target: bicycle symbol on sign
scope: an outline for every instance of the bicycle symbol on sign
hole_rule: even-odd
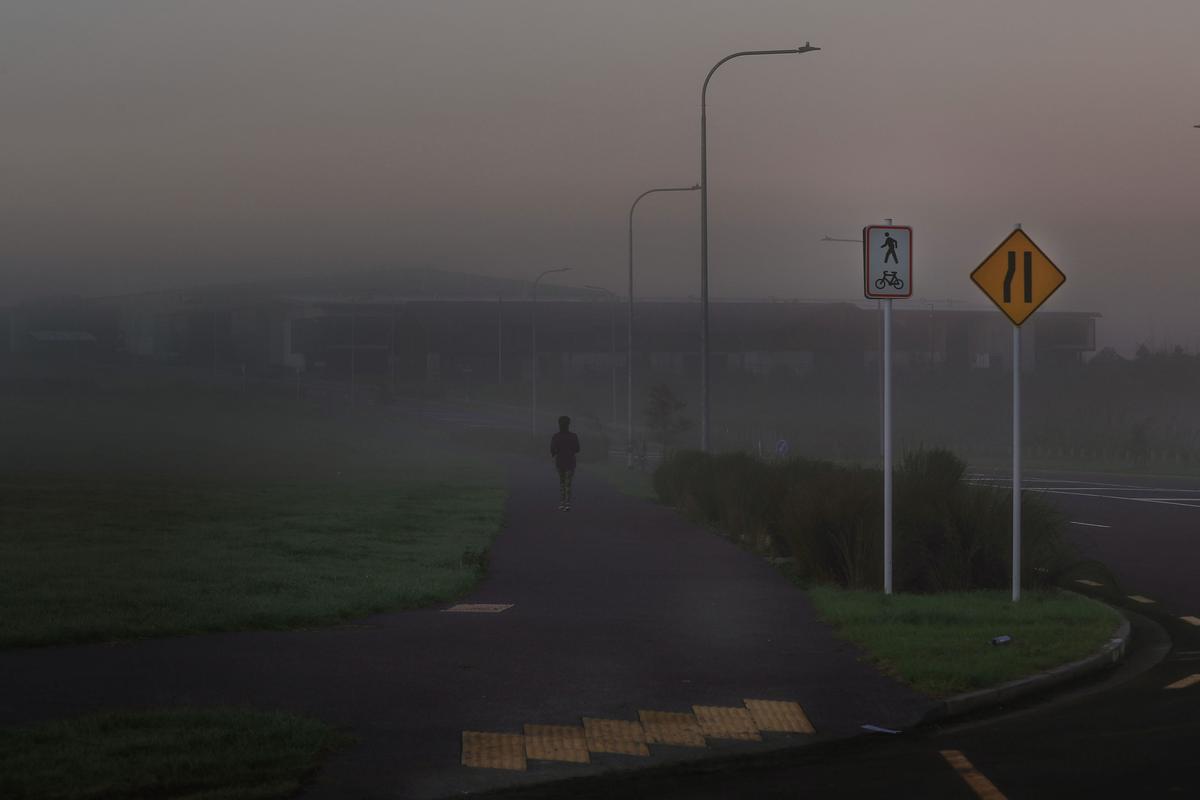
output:
[[[897,271],[887,271],[885,270],[882,277],[875,281],[874,285],[877,290],[881,290],[888,286],[901,291],[904,287],[904,281],[898,277]]]

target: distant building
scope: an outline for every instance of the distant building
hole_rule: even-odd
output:
[[[67,314],[20,307],[9,314],[11,350],[76,346],[114,349],[129,355],[196,366],[239,367],[257,371],[308,371],[334,380],[354,376],[363,381],[514,381],[530,375],[533,304],[527,282],[424,270],[406,270],[112,297],[88,301]],[[880,323],[874,304],[841,302],[714,300],[710,308],[713,373],[802,375],[827,366],[873,366],[879,358]],[[1009,369],[1011,325],[996,310],[937,307],[915,301],[896,302],[893,335],[896,369]],[[623,370],[626,352],[626,305],[590,291],[542,284],[536,302],[539,374],[547,376],[601,374],[610,369],[610,349]],[[647,299],[635,303],[635,369],[682,377],[699,376],[699,308],[697,302]],[[1076,363],[1095,348],[1095,313],[1042,310],[1025,325],[1024,369]]]

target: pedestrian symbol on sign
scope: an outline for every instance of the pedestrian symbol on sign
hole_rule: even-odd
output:
[[[886,249],[887,251],[884,257],[884,263],[887,263],[889,259],[894,263],[899,263],[896,250],[898,244],[897,240],[891,237],[890,233],[884,233],[885,240],[881,247]]]

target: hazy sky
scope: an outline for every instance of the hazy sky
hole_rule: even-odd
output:
[[[710,263],[714,296],[860,298],[862,257],[856,245],[820,243],[822,234],[847,237],[888,215],[914,227],[915,299],[982,301],[967,274],[1018,221],[1067,274],[1068,282],[1045,308],[1100,311],[1105,341],[1200,344],[1200,202],[1200,1],[1025,0],[623,1],[179,0],[5,0],[0,5],[0,303],[46,291],[123,292],[212,281],[395,265],[527,277],[551,266],[572,265],[566,282],[624,289],[627,207],[644,188],[697,182],[699,93],[706,70],[730,51],[815,44],[821,52],[735,60],[719,70],[709,91]],[[638,293],[683,296],[698,294],[698,194],[654,195],[639,206]]]

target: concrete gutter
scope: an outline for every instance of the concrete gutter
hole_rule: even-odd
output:
[[[1114,665],[1125,657],[1130,639],[1131,626],[1129,620],[1121,610],[1114,608],[1121,616],[1121,623],[1111,639],[1096,652],[1088,657],[994,687],[956,695],[940,701],[921,719],[923,723],[937,721],[966,714],[980,709],[993,707],[1046,690],[1055,686],[1087,676]]]

